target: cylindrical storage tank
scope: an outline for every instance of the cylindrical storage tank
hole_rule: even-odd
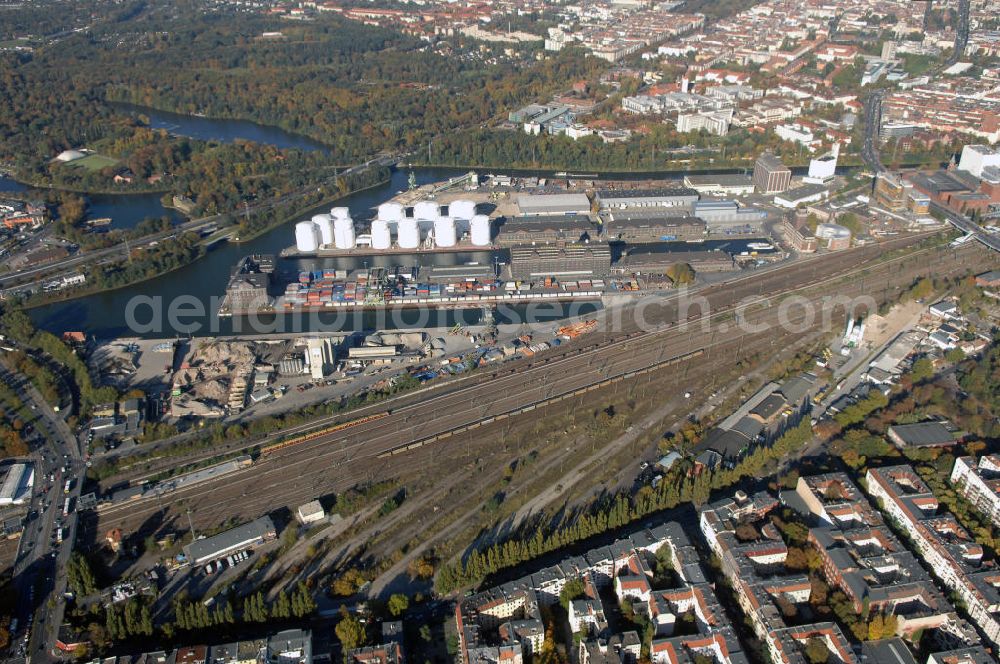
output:
[[[472,216],[470,228],[471,242],[476,246],[487,246],[491,244],[491,226],[489,216],[482,214]]]
[[[472,201],[464,199],[456,200],[449,204],[449,215],[457,220],[469,220],[476,214],[476,204]]]
[[[434,223],[435,244],[439,247],[454,247],[457,242],[455,220],[451,217],[439,217]]]
[[[320,245],[332,246],[335,242],[334,227],[330,215],[326,214],[320,214],[312,217],[312,221],[317,229]]]
[[[377,219],[392,222],[397,222],[405,217],[405,207],[400,203],[391,201],[379,205],[377,209]]]
[[[299,252],[315,252],[318,248],[318,230],[315,224],[311,221],[303,221],[296,224],[295,229],[296,247]]]
[[[375,219],[371,225],[372,248],[382,250],[389,249],[391,245],[391,236],[388,221],[383,219]]]
[[[414,249],[419,247],[420,243],[420,232],[416,219],[404,219],[399,222],[397,228],[397,243],[400,248]]]
[[[350,216],[345,217],[338,217],[334,222],[334,226],[336,238],[336,245],[338,249],[352,249],[355,247],[356,239],[354,224]]]
[[[331,215],[333,219],[350,218],[350,213],[349,208],[345,207],[335,207],[331,209]]]
[[[414,218],[421,220],[434,220],[438,218],[440,214],[440,206],[435,201],[425,201],[427,200],[418,202],[414,205]]]

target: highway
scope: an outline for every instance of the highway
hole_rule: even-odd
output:
[[[396,409],[390,416],[292,447],[266,457],[252,467],[210,482],[156,497],[107,508],[99,513],[99,532],[116,525],[130,531],[159,526],[169,506],[180,502],[199,506],[194,515],[201,525],[216,524],[237,514],[248,516],[269,511],[280,505],[295,505],[331,491],[340,491],[386,470],[388,463],[377,460],[386,453],[461,427],[492,421],[496,417],[554,397],[587,388],[615,376],[695,353],[702,359],[694,363],[722,362],[730,366],[755,348],[775,350],[784,330],[758,334],[733,334],[725,325],[738,301],[764,293],[772,297],[813,289],[815,301],[827,295],[818,288],[853,274],[861,278],[837,288],[838,295],[862,288],[867,279],[870,291],[884,280],[884,293],[910,283],[916,276],[931,274],[931,261],[915,261],[908,255],[871,265],[882,249],[873,245],[828,258],[826,266],[792,263],[784,270],[767,274],[705,294],[714,312],[711,316],[693,315],[688,325],[669,324],[677,318],[676,303],[668,303],[660,313],[661,326],[647,333],[626,325],[613,342],[605,333],[594,333],[593,344],[566,355],[546,358],[484,376],[485,380]],[[777,306],[746,311],[746,321],[776,316]],[[701,321],[713,318],[717,324],[708,332],[702,332]],[[950,261],[952,269],[966,269],[965,261]],[[686,375],[692,365],[678,362],[676,367]],[[351,474],[340,471],[349,464],[357,464]],[[907,244],[899,238],[889,246]],[[403,453],[400,463],[412,457]]]

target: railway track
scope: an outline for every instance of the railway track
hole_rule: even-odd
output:
[[[512,375],[497,375],[488,386],[496,394],[509,394],[495,398],[480,411],[468,411],[464,418],[441,414],[461,412],[468,404],[466,391],[436,395],[420,404],[393,410],[393,416],[373,422],[361,429],[351,429],[340,437],[322,438],[283,450],[244,471],[239,471],[209,486],[193,487],[190,491],[167,497],[167,505],[179,502],[211,506],[199,509],[199,520],[231,516],[235,512],[250,514],[275,508],[274,494],[280,495],[279,503],[293,505],[332,491],[340,491],[357,483],[377,466],[381,471],[396,465],[395,458],[410,460],[413,455],[392,452],[452,430],[452,436],[439,437],[427,465],[439,464],[457,429],[497,421],[495,416],[539,404],[561,394],[583,395],[614,383],[604,382],[619,375],[643,370],[666,360],[701,351],[714,357],[716,362],[730,362],[742,350],[744,355],[776,346],[776,335],[748,339],[746,334],[710,341],[689,333],[691,325],[680,325],[640,334],[622,343],[603,348],[600,353],[580,348],[575,354],[551,360]],[[916,260],[913,254],[815,280],[808,286],[800,286],[781,292],[785,295],[867,272],[868,289],[878,277],[893,283],[893,292],[930,270],[934,262]],[[120,505],[101,514],[101,520],[121,525],[140,523],[165,507],[162,503]],[[952,253],[950,271],[965,270],[975,250],[966,250]],[[860,280],[842,292],[867,290]],[[777,315],[764,310],[762,321]],[[722,317],[728,312],[720,311],[710,317]],[[350,473],[340,472],[362,464]],[[703,373],[696,368],[691,378]]]
[[[118,473],[102,482],[102,490],[107,491],[110,486],[127,481],[135,484],[175,467],[197,463],[222,456],[246,452],[258,446],[266,446],[276,440],[313,432],[392,409],[396,411],[417,404],[427,404],[443,396],[493,383],[500,377],[526,371],[539,366],[554,366],[565,359],[596,352],[612,344],[662,333],[664,325],[678,325],[680,297],[677,293],[651,298],[643,310],[644,321],[637,321],[634,317],[620,319],[618,330],[601,329],[562,351],[549,350],[535,358],[512,361],[490,372],[480,372],[455,378],[345,413],[318,418],[308,423],[285,428],[278,434],[253,440],[241,440],[187,455],[156,457],[133,464],[137,471]],[[813,256],[774,268],[766,269],[690,291],[691,298],[705,298],[713,311],[724,312],[746,298],[756,295],[774,295],[807,288],[856,268],[856,264],[877,258],[886,251],[911,245],[938,233],[931,232],[888,240],[881,244],[851,249],[832,256]],[[697,315],[687,315],[688,322],[705,318],[700,308]],[[656,326],[654,330],[644,330],[644,326]],[[615,316],[616,312],[608,311],[605,316]],[[789,291],[788,283],[798,285]]]

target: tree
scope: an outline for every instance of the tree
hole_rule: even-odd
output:
[[[390,596],[387,605],[388,610],[393,617],[398,617],[406,611],[409,605],[409,599],[406,595],[399,593],[395,593]]]
[[[677,263],[667,268],[666,276],[670,278],[674,285],[678,286],[692,283],[695,279],[695,273],[692,267],[687,263]]]
[[[882,614],[875,614],[868,623],[868,640],[877,640],[882,638],[884,633],[884,622]]]
[[[433,558],[425,555],[411,561],[408,566],[408,571],[411,579],[429,579],[433,577],[435,568]]]
[[[914,362],[911,369],[911,376],[913,383],[919,383],[924,381],[933,376],[934,370],[932,362],[927,357],[921,357]]]
[[[365,643],[365,634],[364,627],[354,615],[347,615],[336,625],[335,632],[346,654],[346,652],[361,646]]]
[[[805,655],[810,664],[827,664],[830,654],[828,649],[822,638],[817,637],[813,637],[807,640],[805,647]]]
[[[585,586],[582,580],[578,578],[572,578],[566,582],[559,595],[559,600],[564,609],[568,609],[571,602],[576,599],[584,595],[585,591]]]

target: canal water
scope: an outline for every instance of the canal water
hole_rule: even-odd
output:
[[[450,327],[457,322],[474,324],[480,320],[480,310],[452,311],[405,310],[356,314],[318,314],[262,317],[251,320],[245,317],[221,318],[216,315],[231,270],[241,257],[251,253],[275,254],[294,243],[293,221],[246,243],[217,245],[201,260],[173,272],[130,287],[36,308],[30,312],[37,325],[54,332],[79,330],[104,338],[126,335],[157,337],[309,331],[376,329],[437,326]],[[174,133],[209,140],[251,140],[281,147],[324,150],[322,144],[281,130],[249,122],[210,119],[161,112],[139,107],[129,107],[132,112],[144,114],[152,126],[165,128]],[[494,260],[490,251],[425,255],[372,256],[361,258],[279,259],[280,277],[318,268],[355,269],[376,266],[391,266],[489,264]],[[128,196],[91,196],[89,217],[112,217],[115,227],[131,227],[146,217],[179,216],[161,205],[159,193]],[[348,206],[357,220],[370,218],[376,206],[407,187],[408,170],[395,171],[389,182],[338,201],[337,206]],[[527,316],[540,320],[586,313],[587,309],[569,311],[559,308],[531,307],[529,312],[524,307],[497,311],[498,322],[524,321]],[[425,168],[414,170],[418,185],[438,181],[464,173],[466,169]],[[658,174],[637,174],[636,178],[681,178],[681,172],[667,172]],[[7,187],[22,191],[24,187],[8,179],[0,179],[0,191]],[[705,245],[681,245],[664,249],[693,250],[716,248]],[[721,241],[729,252],[739,251],[740,241]],[[301,219],[326,210],[324,206],[302,213]],[[531,175],[552,176],[550,172]]]

